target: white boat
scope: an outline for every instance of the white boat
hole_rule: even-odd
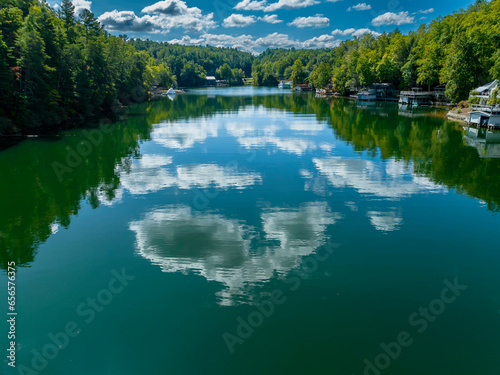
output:
[[[176,93],[174,89],[172,88],[171,88],[167,91],[167,95],[175,95]]]

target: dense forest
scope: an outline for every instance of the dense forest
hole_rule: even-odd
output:
[[[144,100],[148,97],[148,88],[154,85],[189,87],[203,85],[208,74],[232,84],[243,84],[243,78],[252,76],[255,85],[276,85],[279,80],[290,79],[295,83],[309,83],[312,87],[321,88],[330,85],[341,94],[379,82],[392,83],[395,89],[404,89],[416,86],[429,87],[446,83],[446,95],[453,103],[465,99],[473,88],[500,77],[500,0],[487,1],[479,0],[468,8],[437,19],[404,36],[399,30],[375,36],[368,34],[345,41],[335,48],[314,50],[270,49],[255,58],[250,54],[231,48],[174,45],[110,35],[91,12],[85,9],[77,16],[71,1],[64,0],[57,11],[41,0],[3,0],[0,9],[0,135],[20,133],[34,127],[68,124],[78,125],[91,120],[107,119],[114,120],[119,117],[123,105]]]
[[[73,4],[68,0],[64,0],[58,13],[46,3],[33,0],[4,0],[0,12],[0,133],[14,133],[26,128],[61,124],[67,122],[80,123],[89,118],[116,117],[122,103],[143,100],[146,95],[144,83],[155,80],[161,73],[158,68],[150,65],[154,61],[144,52],[139,52],[122,38],[109,35],[98,22],[93,13],[87,10],[82,11],[79,17],[75,16]]]
[[[165,42],[159,43],[148,40],[133,39],[128,42],[138,50],[148,52],[150,56],[154,57],[158,64],[164,64],[170,68],[172,72],[177,78],[178,85],[182,87],[196,86],[202,84],[205,76],[215,76],[219,79],[234,80],[239,81],[239,78],[250,77],[252,73],[252,67],[253,57],[250,53],[242,52],[233,48],[222,48],[206,46],[185,46],[169,44]],[[231,72],[224,71],[228,68],[231,69]]]
[[[338,47],[328,50],[290,50],[278,49],[265,51],[253,63],[254,85],[275,85],[279,80],[292,79],[295,84],[307,82],[312,86],[322,88],[331,83],[334,90],[344,94],[355,88],[365,87],[377,82],[392,83],[396,89],[404,89],[416,86],[429,87],[446,84],[446,94],[454,103],[466,99],[473,88],[500,77],[500,0],[487,1],[478,0],[466,10],[461,10],[445,17],[439,17],[427,26],[423,25],[416,31],[403,35],[399,30],[374,37],[370,33],[341,43]]]
[[[120,115],[123,105],[146,100],[149,86],[196,86],[204,83],[207,72],[236,84],[241,83],[246,74],[251,75],[252,55],[229,48],[191,47],[127,39],[126,35],[114,36],[109,34],[90,11],[84,10],[77,16],[71,0],[63,0],[57,12],[44,1],[32,0],[2,0],[0,7],[0,135],[17,134],[31,128],[64,124],[78,125],[90,121],[102,119],[116,120]]]

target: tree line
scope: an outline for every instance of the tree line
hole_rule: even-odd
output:
[[[138,50],[148,52],[150,56],[154,57],[158,63],[166,64],[171,69],[172,73],[176,76],[178,85],[184,87],[197,86],[203,84],[206,76],[215,76],[219,79],[224,79],[233,84],[242,84],[242,78],[251,76],[253,57],[250,53],[240,51],[234,48],[203,46],[186,46],[171,44],[164,42],[160,43],[149,40],[132,39],[128,42]]]
[[[57,11],[44,0],[2,0],[0,7],[0,135],[16,134],[32,128],[72,124],[77,125],[104,118],[115,120],[119,117],[122,105],[146,100],[148,88],[155,85],[167,87],[176,86],[198,86],[204,84],[207,72],[227,76],[226,65],[230,64],[231,83],[240,83],[245,74],[251,75],[252,55],[229,48],[201,47],[191,47],[128,39],[125,35],[113,36],[106,31],[91,11],[85,10],[77,15],[71,0],[63,0]]]
[[[500,0],[478,0],[468,8],[440,18],[405,35],[398,30],[376,36],[368,34],[345,41],[335,48],[310,50],[294,49],[268,49],[255,58],[250,54],[231,48],[174,45],[110,35],[88,9],[76,15],[71,0],[64,0],[57,11],[52,8],[43,0],[3,0],[0,9],[0,134],[18,133],[34,127],[86,123],[89,119],[118,118],[122,104],[146,99],[148,87],[156,85],[189,87],[204,85],[206,76],[213,75],[232,84],[243,84],[243,78],[252,76],[255,85],[274,86],[280,80],[291,79],[294,84],[307,83],[316,89],[330,86],[341,94],[379,82],[391,83],[397,90],[419,86],[429,88],[445,83],[447,96],[453,103],[465,99],[473,88],[500,77]]]
[[[431,88],[441,84],[446,84],[446,96],[455,103],[467,98],[471,90],[480,85],[500,78],[500,0],[477,0],[475,4],[445,17],[439,17],[428,25],[422,25],[416,30],[404,35],[398,30],[376,36],[368,34],[343,42],[336,48],[320,50],[294,50],[277,49],[265,51],[253,62],[254,85],[275,85],[279,80],[292,79],[294,83],[309,83],[312,87],[321,88],[332,85],[333,89],[341,94],[379,82],[391,83],[395,89],[407,89],[417,86]]]

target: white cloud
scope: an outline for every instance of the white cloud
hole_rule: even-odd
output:
[[[260,20],[267,23],[274,24],[280,23],[284,21],[278,19],[278,15],[274,14],[275,15],[266,15],[263,17],[259,17],[259,21]]]
[[[302,47],[305,48],[309,49],[332,48],[337,47],[340,43],[340,41],[335,39],[333,36],[325,34],[322,35],[308,40],[307,40],[302,43]]]
[[[196,120],[191,120],[160,123],[152,134],[152,140],[156,143],[161,145],[167,148],[179,150],[187,150],[191,148],[197,143],[203,143],[208,137],[217,137],[219,125],[216,121],[211,121],[203,118]]]
[[[173,39],[168,42],[172,44],[197,45],[210,45],[218,47],[232,47],[255,54],[267,48],[331,48],[337,46],[340,42],[329,35],[324,35],[303,41],[291,39],[289,35],[275,32],[264,37],[256,38],[254,36],[245,34],[236,36],[224,34],[210,34],[206,33],[197,38],[192,38],[186,35],[180,39]]]
[[[113,10],[113,11],[102,14],[98,19],[101,24],[105,25],[107,29],[115,31],[145,32],[155,32],[156,28],[151,17],[149,16],[140,17],[136,16],[133,11],[121,11]]]
[[[434,12],[434,8],[430,8],[426,10],[420,10],[414,13],[415,14],[427,14],[432,13]]]
[[[299,28],[310,27],[327,27],[331,24],[329,18],[325,17],[324,16],[320,14],[316,14],[315,16],[303,17],[299,17],[294,19],[292,22],[288,23],[288,26],[295,26]]]
[[[371,196],[393,200],[397,200],[417,194],[423,194],[441,192],[445,191],[445,187],[433,183],[428,178],[417,176],[411,172],[411,166],[407,166],[402,162],[391,160],[382,165],[378,165],[371,160],[353,159],[343,159],[335,157],[321,159],[317,158],[312,160],[321,174],[326,177],[330,184],[338,188],[349,187],[353,188],[361,194]]]
[[[267,1],[266,0],[260,1],[248,0],[244,0],[240,2],[234,7],[234,9],[239,10],[247,10],[252,11],[259,10],[263,10],[265,9],[267,5]]]
[[[355,10],[360,11],[368,10],[372,9],[372,6],[368,4],[364,3],[360,3],[356,5],[348,8],[347,11]]]
[[[91,1],[83,0],[73,0],[72,2],[75,8],[75,14],[78,15],[82,10],[86,9],[90,10],[92,2]]]
[[[370,222],[375,228],[377,230],[385,232],[389,232],[399,230],[403,223],[403,219],[399,216],[399,212],[395,211],[386,212],[376,211],[368,211],[367,215],[370,220]]]
[[[339,214],[331,211],[325,202],[311,202],[297,208],[270,208],[261,213],[260,218],[262,229],[257,229],[235,219],[231,219],[219,214],[197,212],[186,206],[169,206],[155,209],[149,212],[141,220],[130,222],[129,229],[135,233],[137,253],[167,273],[179,272],[184,273],[192,272],[208,280],[220,283],[223,289],[216,293],[220,305],[232,305],[252,302],[252,289],[255,285],[265,283],[279,275],[283,276],[293,269],[300,266],[304,257],[312,254],[328,241],[327,228],[343,218]],[[252,246],[251,240],[266,237],[266,242]],[[259,231],[263,236],[255,235]],[[259,251],[252,251],[257,246]]]
[[[278,10],[276,9],[297,9],[319,4],[319,1],[315,0],[280,0],[276,3],[273,3],[268,6],[264,9],[266,12]]]
[[[279,0],[278,2],[269,4],[266,0],[259,1],[257,0],[241,0],[233,9],[242,10],[248,10],[252,11],[261,10],[266,12],[270,12],[275,11],[281,9],[297,9],[319,4],[319,1],[315,0]]]
[[[175,16],[183,14],[192,13],[198,13],[199,9],[195,7],[189,9],[184,1],[176,0],[164,0],[166,1],[161,1],[147,7],[143,8],[142,13],[151,14],[149,13],[156,14],[164,14],[170,16]]]
[[[131,194],[136,195],[142,195],[156,192],[166,188],[173,187],[189,190],[196,188],[206,188],[213,187],[224,190],[231,188],[241,190],[253,185],[262,183],[262,178],[260,174],[256,173],[246,173],[240,172],[235,168],[221,166],[213,164],[205,164],[183,165],[168,169],[167,167],[172,163],[172,158],[159,155],[145,154],[141,159],[137,160],[124,159],[117,171],[120,175],[122,188]]]
[[[377,36],[381,35],[382,34],[375,31],[371,30],[367,28],[362,28],[357,30],[352,33],[353,36],[360,36],[366,34],[370,34],[376,37]]]
[[[267,136],[265,137],[243,137],[238,139],[238,141],[245,149],[250,149],[270,147],[274,147],[286,153],[293,154],[300,156],[309,151],[317,149],[317,146],[314,142],[306,140],[302,138],[282,137],[272,136]]]
[[[199,32],[217,27],[217,25],[213,19],[213,12],[203,16],[201,9],[194,7],[189,8],[184,1],[178,0],[164,0],[147,7],[141,11],[147,15],[141,17],[137,16],[133,11],[120,11],[114,10],[103,14],[98,18],[101,23],[106,25],[107,29],[114,31],[137,32],[168,33],[172,28],[181,28]]]
[[[372,25],[376,26],[389,25],[397,25],[410,24],[415,22],[415,18],[409,15],[408,11],[401,11],[403,12],[396,13],[388,12],[376,17],[372,21]]]
[[[374,36],[378,36],[382,34],[367,28],[363,28],[359,29],[349,28],[350,29],[342,30],[338,29],[334,30],[331,34],[335,36],[339,35],[346,36],[346,35],[359,36],[366,34],[371,34]]]
[[[240,14],[233,14],[225,19],[224,19],[223,23],[223,27],[229,28],[230,27],[245,27],[250,25],[256,22],[257,20],[255,16],[244,16]]]

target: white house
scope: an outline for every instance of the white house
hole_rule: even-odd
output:
[[[500,84],[499,80],[495,80],[472,91],[469,99],[472,104],[469,120],[470,123],[478,126],[492,128],[500,128],[500,104],[495,102],[492,106],[491,100],[495,98],[500,99]]]

